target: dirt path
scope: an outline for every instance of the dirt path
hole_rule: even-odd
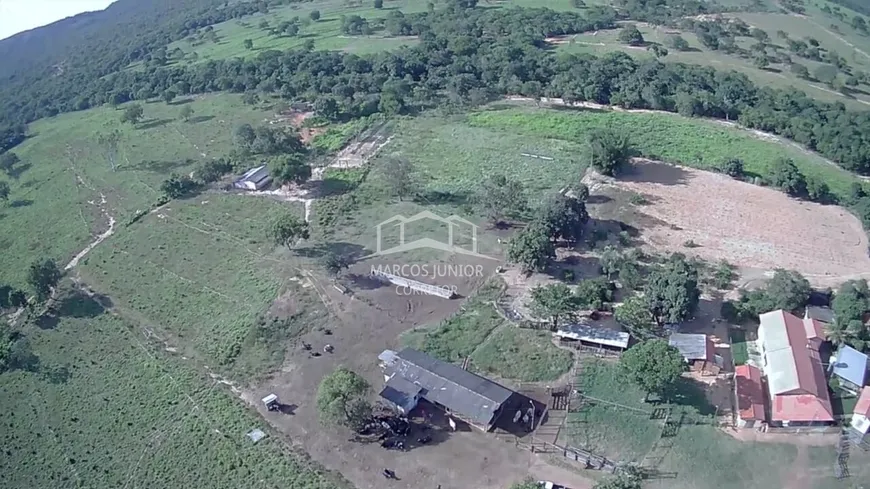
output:
[[[756,138],[771,142],[790,146],[809,156],[817,157],[826,164],[841,170],[860,180],[870,181],[870,176],[859,175],[843,169],[834,162],[815,152],[797,143],[777,135],[758,130],[745,127],[735,122],[709,118],[699,118],[703,120],[738,129],[749,133]],[[543,97],[539,99],[514,95],[505,97],[508,101],[523,102],[533,102],[546,105],[566,107],[585,108],[597,110],[610,110],[618,112],[633,113],[660,114],[672,116],[679,116],[674,113],[665,111],[646,109],[626,109],[620,106],[608,105],[585,101],[569,103],[560,98],[551,98]]]

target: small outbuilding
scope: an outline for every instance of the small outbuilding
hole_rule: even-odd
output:
[[[379,395],[392,404],[403,414],[407,415],[416,407],[423,389],[420,385],[409,381],[397,375],[393,374],[386,382],[385,386]]]
[[[569,344],[579,349],[589,350],[604,353],[608,352],[615,353],[620,353],[627,349],[630,341],[630,336],[628,332],[619,331],[603,326],[585,323],[576,323],[574,324],[567,324],[560,326],[554,334],[563,344]]]
[[[804,319],[813,320],[826,324],[833,324],[835,320],[833,310],[827,307],[809,305],[805,309],[805,314]]]
[[[715,354],[715,347],[712,341],[707,335],[699,334],[674,333],[669,336],[669,344],[677,349],[694,371],[718,375],[723,360]]]
[[[855,394],[861,391],[866,382],[868,361],[867,355],[856,350],[848,346],[842,346],[830,360],[830,369],[833,375],[837,377],[841,388]]]
[[[272,179],[269,173],[268,167],[264,164],[255,168],[253,168],[244,173],[239,179],[234,182],[233,186],[238,189],[249,190],[260,190],[271,183]]]
[[[850,424],[850,427],[859,433],[862,438],[870,432],[870,387],[864,387],[854,409]]]
[[[756,367],[748,364],[735,367],[735,395],[737,403],[737,426],[740,428],[751,428],[765,421],[765,414],[764,403],[765,395],[762,380],[762,372]]]

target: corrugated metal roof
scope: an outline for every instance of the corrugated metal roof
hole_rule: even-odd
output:
[[[406,348],[396,354],[397,359],[389,369],[407,381],[422,387],[422,397],[432,402],[438,403],[477,424],[486,425],[490,424],[494,414],[504,402],[514,395],[512,391],[490,380],[474,374],[454,365],[436,359],[414,349]]]
[[[591,324],[569,324],[560,326],[554,335],[575,340],[579,340],[602,345],[616,347],[626,349],[630,339],[629,333],[615,330],[604,327],[598,327]]]
[[[678,349],[685,359],[690,361],[695,360],[712,360],[712,358],[708,358],[708,345],[707,336],[703,334],[695,334],[674,333],[670,335],[668,342],[670,345]]]
[[[832,370],[834,374],[860,387],[864,386],[866,377],[868,356],[848,346],[844,346],[836,353],[836,359],[831,359]]]
[[[833,311],[829,308],[825,307],[813,306],[807,306],[805,312],[805,317],[808,318],[817,320],[829,324],[834,322],[834,315]]]
[[[383,390],[381,391],[380,396],[397,405],[403,407],[407,406],[421,391],[422,387],[405,379],[398,375],[393,375],[387,382]]]
[[[818,350],[820,343],[819,338],[814,337],[815,325],[808,328],[805,321],[783,310],[760,314],[759,338],[762,342],[766,363],[764,370],[768,378],[768,388],[773,399],[772,416],[773,420],[810,421],[829,421],[832,411],[824,370]]]
[[[743,365],[735,367],[735,386],[737,397],[737,402],[740,418],[744,420],[764,420],[764,395],[761,377],[761,373],[759,369],[750,365]]]

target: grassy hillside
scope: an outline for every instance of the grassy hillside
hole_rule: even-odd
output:
[[[856,177],[816,156],[802,151],[794,146],[762,139],[752,133],[715,122],[689,119],[669,114],[634,113],[558,110],[540,110],[529,108],[498,108],[494,110],[477,112],[468,117],[472,126],[568,141],[583,142],[590,131],[597,128],[608,127],[631,135],[631,143],[643,156],[705,169],[710,169],[727,158],[741,158],[745,163],[746,171],[762,176],[767,175],[769,166],[778,158],[785,156],[790,157],[805,175],[825,181],[836,195],[846,196],[852,182],[858,181]]]
[[[863,85],[851,89],[849,97],[815,79],[802,79],[795,75],[788,64],[774,62],[762,70],[755,66],[752,59],[746,59],[720,51],[715,51],[704,47],[693,32],[659,26],[639,25],[639,29],[648,43],[660,44],[668,48],[668,54],[660,60],[665,63],[674,62],[706,66],[722,71],[732,70],[745,74],[758,85],[801,90],[810,96],[823,101],[845,103],[851,110],[867,110],[870,106],[870,87]],[[776,37],[777,30],[785,30],[793,38],[815,37],[820,44],[846,58],[850,66],[856,71],[870,71],[870,58],[855,49],[822,28],[814,19],[783,14],[769,13],[748,14],[743,13],[726,16],[742,19],[752,26],[765,30],[771,38],[771,47],[767,49],[770,56],[775,55],[774,46],[782,52],[787,52],[783,40]],[[619,30],[607,30],[567,37],[556,46],[561,52],[600,54],[613,51],[622,51],[636,58],[654,58],[653,53],[645,47],[629,46],[618,41]],[[805,66],[811,74],[825,63],[802,58],[792,55],[792,61]],[[681,51],[668,46],[670,37],[680,35],[689,43],[689,50]],[[756,41],[751,38],[738,38],[736,43],[740,48],[749,49]],[[847,75],[840,73],[837,79],[842,83]],[[860,39],[869,46],[870,40]]]
[[[345,487],[343,482],[307,462],[304,456],[289,451],[284,443],[273,435],[254,445],[244,434],[257,427],[269,432],[264,422],[225,392],[225,388],[186,362],[149,344],[138,327],[110,314],[94,303],[87,315],[71,314],[48,330],[33,328],[26,332],[36,356],[27,369],[0,374],[0,408],[5,416],[0,436],[5,454],[0,459],[0,484],[4,487],[43,487],[62,488],[85,487],[187,487],[234,488],[243,487],[318,489]],[[94,300],[78,297],[80,303]]]

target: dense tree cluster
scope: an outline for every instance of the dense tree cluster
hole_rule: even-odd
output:
[[[812,292],[812,288],[806,278],[796,271],[777,269],[765,288],[746,291],[741,291],[741,295],[738,301],[723,303],[722,310],[723,317],[738,321],[757,319],[758,315],[767,312],[780,309],[791,311],[795,311],[806,305]]]
[[[245,92],[253,90],[276,92],[289,99],[329,99],[336,115],[363,116],[382,110],[400,110],[405,105],[424,102],[481,103],[499,94],[545,95],[636,108],[659,109],[694,116],[735,119],[749,127],[783,135],[825,155],[849,170],[870,174],[870,113],[847,112],[844,105],[818,102],[797,91],[758,87],[742,74],[679,64],[663,64],[656,60],[635,60],[622,52],[603,56],[554,54],[545,49],[545,37],[613,27],[617,15],[611,8],[593,7],[577,12],[555,12],[545,9],[465,9],[456,1],[445,9],[393,17],[396,32],[420,34],[420,45],[363,57],[347,53],[298,50],[261,52],[255,59],[212,61],[191,66],[154,66],[115,73],[104,77],[59,77],[50,82],[40,82],[39,93],[26,89],[2,96],[3,112],[10,123],[26,122],[45,115],[136,99],[140,94],[161,93],[172,88],[180,94],[220,91]],[[703,4],[688,1],[684,4],[627,3],[630,17],[704,11]]]
[[[870,344],[870,332],[864,323],[865,316],[870,307],[870,291],[866,280],[862,279],[845,282],[839,289],[835,295],[831,304],[835,318],[834,324],[830,325],[827,332],[828,339],[838,345],[847,344],[859,350],[865,350]]]

